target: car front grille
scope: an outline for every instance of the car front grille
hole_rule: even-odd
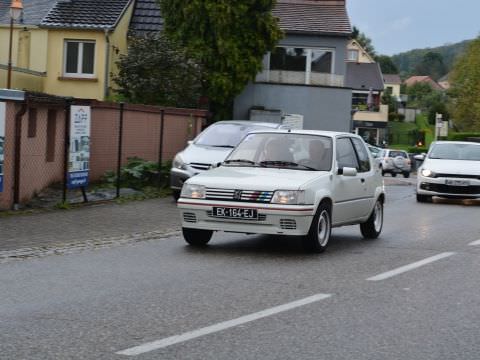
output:
[[[190,167],[191,167],[198,170],[209,170],[211,168],[211,164],[203,163],[190,163]]]
[[[273,191],[260,191],[244,190],[224,189],[206,188],[206,199],[211,200],[235,201],[246,202],[251,202],[270,203],[273,196]]]
[[[281,229],[288,230],[296,230],[297,227],[296,222],[295,220],[291,219],[281,219],[280,221],[280,225]]]
[[[183,214],[183,218],[185,222],[194,223],[198,222],[197,221],[196,215],[193,213],[186,212],[184,213]]]
[[[480,175],[456,174],[437,173],[434,177],[437,178],[450,178],[469,179],[476,179],[480,180]]]
[[[425,183],[421,183],[420,188],[424,190],[448,194],[462,194],[473,195],[480,194],[480,186],[455,186],[443,184]]]

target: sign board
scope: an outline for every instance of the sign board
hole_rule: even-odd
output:
[[[6,112],[6,103],[4,102],[0,102],[0,192],[3,192],[4,174],[4,154],[5,134]]]
[[[441,126],[439,136],[444,137],[448,137],[448,133],[449,123],[448,121],[443,121],[442,128]]]
[[[295,130],[299,130],[303,129],[303,121],[304,123],[303,115],[295,114],[288,114],[283,116],[282,126],[283,125],[289,129]]]
[[[91,110],[89,106],[71,106],[70,113],[70,143],[67,180],[67,187],[70,189],[82,187],[87,187],[89,178],[90,148],[90,134]]]

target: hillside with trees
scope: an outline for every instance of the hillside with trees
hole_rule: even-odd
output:
[[[456,60],[460,55],[464,54],[468,46],[472,40],[466,40],[461,42],[433,48],[416,49],[412,50],[392,56],[393,61],[400,71],[401,76],[406,77],[412,75],[432,75],[436,80],[440,77],[451,71]],[[428,61],[433,61],[437,70],[433,74],[426,73],[424,74],[420,72],[428,69]],[[441,71],[443,74],[438,76]]]

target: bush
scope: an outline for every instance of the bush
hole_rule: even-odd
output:
[[[467,139],[468,138],[480,138],[480,132],[463,132],[461,133],[453,133],[449,134],[448,139],[448,140],[455,141],[462,141]]]
[[[137,157],[133,157],[127,159],[127,164],[120,168],[120,183],[122,187],[127,187],[140,190],[148,186],[158,186],[163,187],[168,184],[168,176],[170,167],[170,163],[163,164],[159,172],[158,163],[145,160]],[[117,174],[112,171],[108,171],[104,176],[105,181],[112,184],[116,184],[117,178]]]
[[[388,116],[388,120],[391,121],[398,121],[399,119],[399,114],[398,114],[394,112],[390,112]]]
[[[419,154],[426,153],[428,152],[428,148],[424,147],[408,147],[407,152],[413,154]]]
[[[405,121],[405,115],[400,113],[398,115],[397,113],[398,121],[403,122]]]

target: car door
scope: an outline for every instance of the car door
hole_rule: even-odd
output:
[[[370,212],[373,207],[375,200],[375,192],[377,184],[377,176],[374,166],[371,162],[369,154],[365,144],[361,139],[352,136],[351,140],[354,146],[355,151],[359,162],[359,169],[358,174],[363,185],[364,195],[363,201],[365,206],[362,209],[362,217],[367,216]]]
[[[360,166],[357,155],[350,137],[346,136],[336,138],[336,170],[333,177],[333,202],[334,202],[332,215],[334,224],[339,224],[351,222],[361,217],[364,212],[365,202],[365,180],[362,173],[352,176],[339,175],[337,170],[345,167],[354,168],[360,172]]]

